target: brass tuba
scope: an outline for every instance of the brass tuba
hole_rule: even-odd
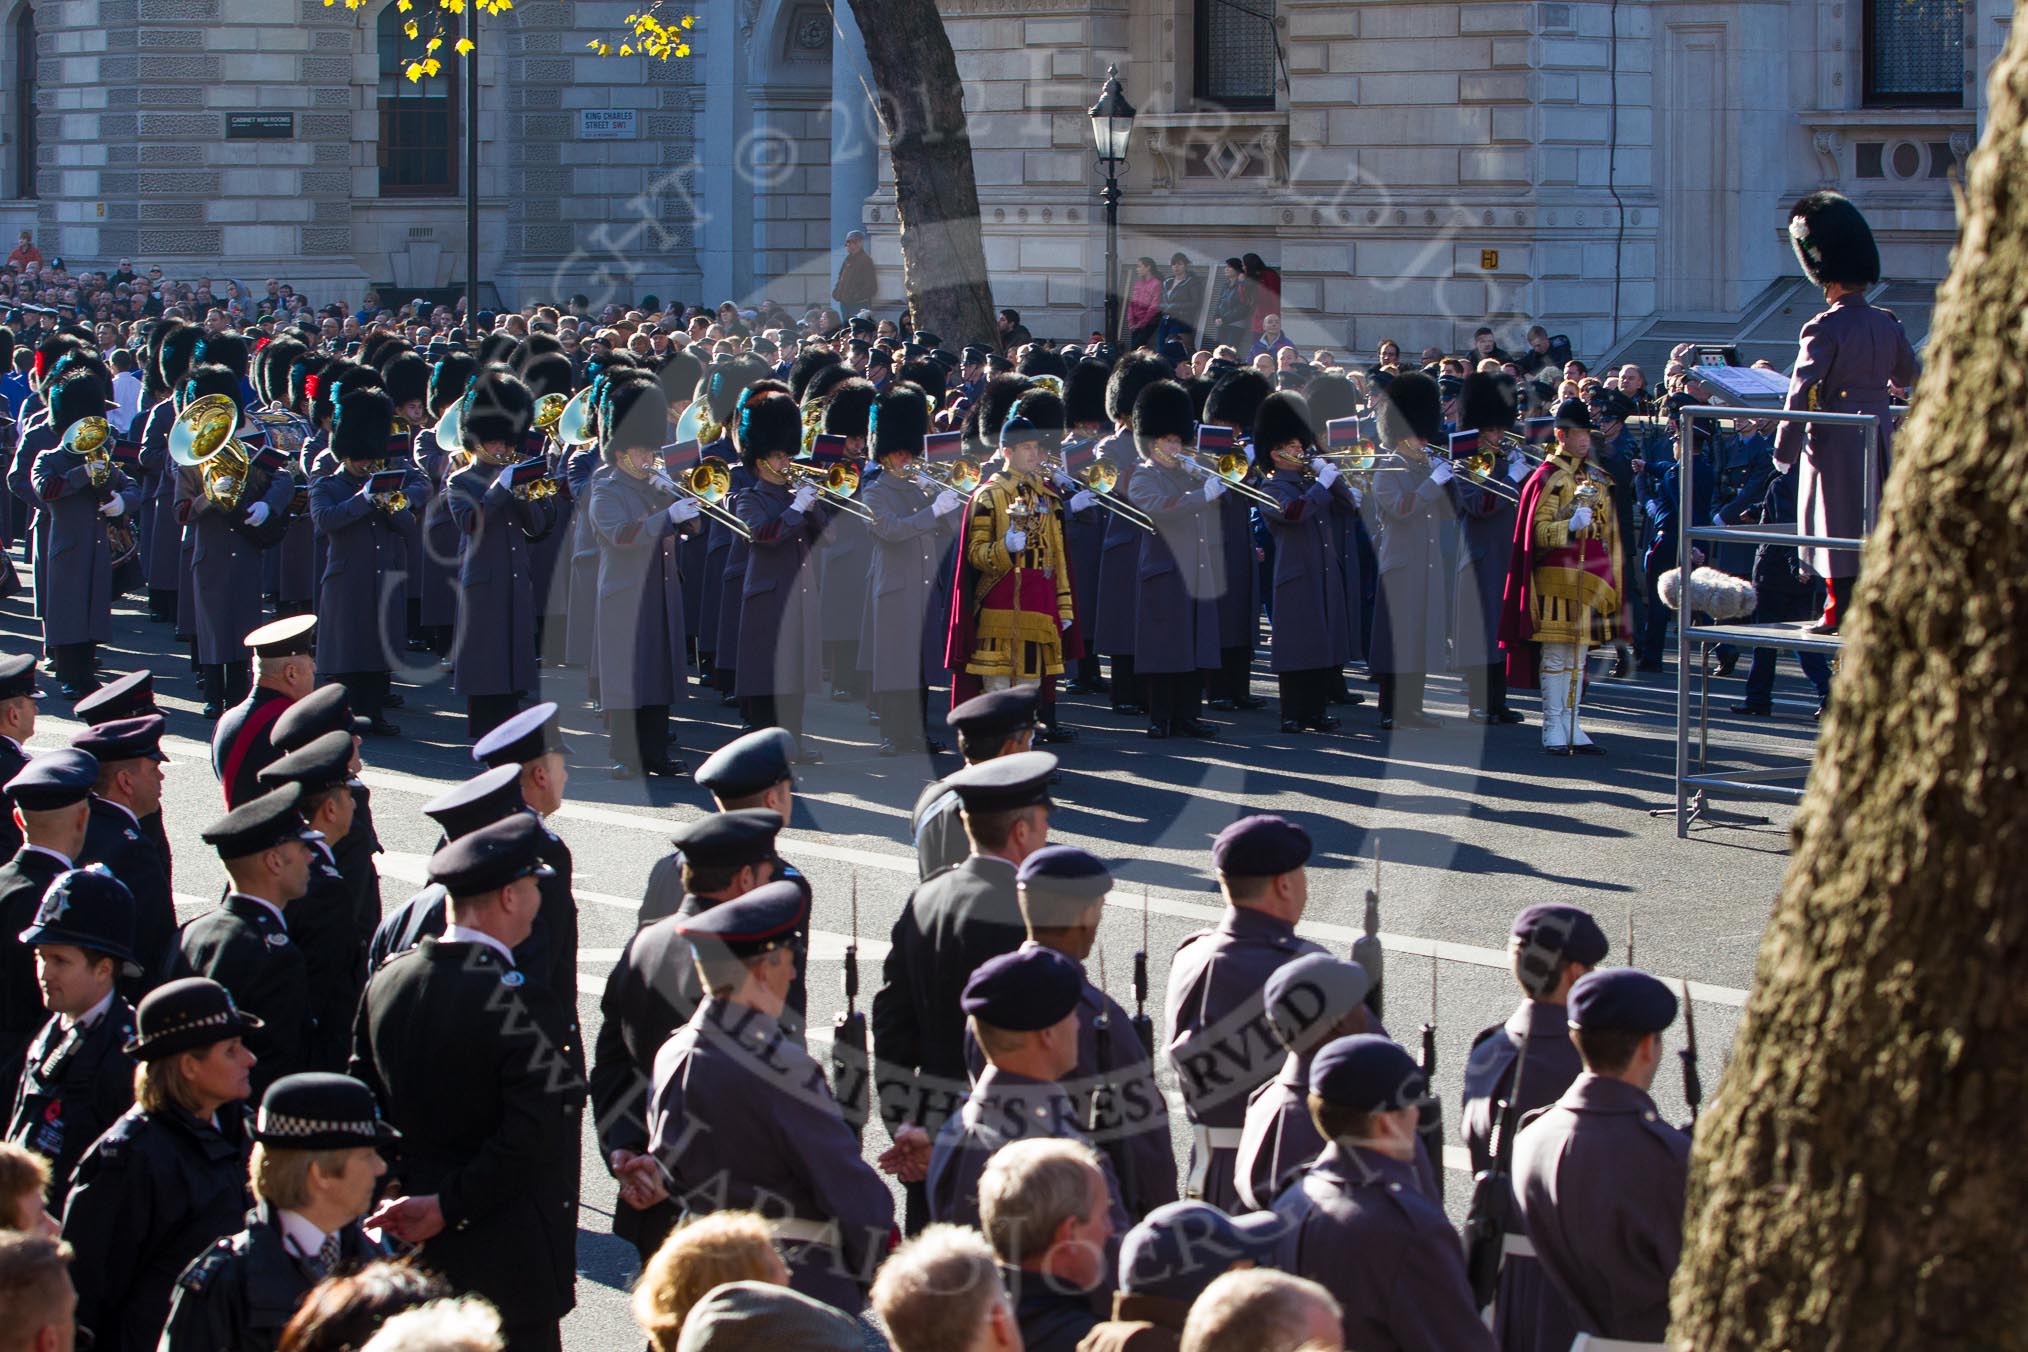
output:
[[[103,487],[110,481],[112,474],[111,451],[112,439],[107,419],[97,416],[90,416],[79,419],[64,432],[61,443],[64,448],[83,457],[89,482],[95,487]]]
[[[591,445],[597,441],[598,434],[592,425],[594,411],[592,386],[587,386],[570,399],[556,419],[553,434],[556,440],[565,447],[575,449]]]
[[[206,499],[224,511],[237,511],[246,494],[253,461],[246,447],[234,437],[239,415],[238,405],[228,395],[210,394],[193,401],[177,415],[170,433],[168,449],[172,461],[181,467],[197,469]]]

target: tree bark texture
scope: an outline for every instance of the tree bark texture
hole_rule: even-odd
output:
[[[1672,1344],[1704,1351],[2028,1348],[2028,1282],[2022,1281],[2022,1216],[2028,1181],[2028,607],[2028,194],[2028,118],[2028,26],[2017,24],[1991,77],[1990,117],[1961,202],[1961,238],[1939,300],[1918,394],[1896,450],[1814,773],[1794,830],[1794,856],[1763,943],[1734,1055],[1695,1144],[1685,1252],[1674,1284]]]
[[[980,212],[963,92],[954,53],[934,0],[851,0],[879,97],[879,110],[893,166],[905,288],[916,326],[937,334],[951,348],[970,342],[993,343],[996,329],[994,306],[983,247]]]

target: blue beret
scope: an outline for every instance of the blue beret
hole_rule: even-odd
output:
[[[1215,1279],[1241,1260],[1267,1266],[1288,1223],[1271,1210],[1231,1216],[1204,1201],[1177,1201],[1156,1208],[1126,1234],[1119,1254],[1120,1286],[1126,1293],[1191,1302]]]
[[[501,723],[475,743],[472,754],[474,759],[491,767],[508,764],[523,765],[551,752],[564,750],[557,720],[558,706],[555,702],[545,702],[522,711]]]
[[[797,941],[807,917],[807,905],[802,887],[794,881],[781,880],[764,884],[733,899],[717,902],[698,914],[677,917],[676,930],[705,952],[713,943],[740,960],[755,957]]]
[[[22,811],[52,811],[73,806],[86,798],[97,782],[99,763],[87,752],[71,748],[47,752],[33,758],[4,786],[8,795]]]
[[[1030,854],[1017,869],[1017,882],[1019,886],[1094,899],[1103,897],[1111,889],[1112,875],[1103,861],[1083,848],[1067,845],[1048,845]]]
[[[1310,953],[1283,964],[1269,976],[1264,988],[1265,1017],[1278,1042],[1290,1050],[1306,1049],[1358,1007],[1370,990],[1371,978],[1360,963],[1322,953]]]
[[[162,712],[154,702],[152,686],[152,672],[144,669],[119,678],[102,686],[73,705],[73,715],[90,725]],[[0,679],[0,698],[11,692],[4,690],[4,679]]]
[[[138,717],[112,720],[89,726],[71,739],[71,747],[91,754],[100,764],[137,759],[167,760],[158,745],[166,727],[166,718],[158,713]]]
[[[476,896],[502,888],[526,876],[547,877],[554,873],[541,859],[550,838],[540,819],[530,812],[511,815],[444,844],[428,861],[429,881],[442,885],[452,897]]]
[[[1569,999],[1567,1015],[1569,1027],[1585,1031],[1651,1033],[1663,1031],[1675,1020],[1678,1010],[1677,998],[1662,981],[1638,969],[1621,967],[1588,973],[1574,984]]]
[[[1059,763],[1055,755],[1029,750],[964,767],[946,778],[943,783],[958,794],[967,812],[995,812],[1048,804],[1047,786]]]
[[[520,765],[511,763],[489,769],[424,805],[422,811],[440,826],[450,841],[525,809],[526,805],[520,783]]]
[[[692,775],[696,783],[719,800],[747,797],[763,792],[781,781],[793,779],[794,737],[784,729],[775,726],[746,734],[729,743],[704,761]]]
[[[37,688],[35,659],[32,654],[24,654],[0,657],[0,699],[23,697],[40,700],[44,696]]]
[[[709,867],[737,867],[773,858],[776,838],[784,824],[780,813],[764,809],[740,809],[708,815],[677,829],[670,838],[688,862]]]
[[[1015,1032],[1036,1031],[1054,1026],[1077,1008],[1083,993],[1084,977],[1079,965],[1058,951],[1037,945],[1029,945],[982,962],[964,986],[960,1004],[965,1013],[994,1028]]]
[[[60,873],[45,891],[29,927],[18,935],[23,946],[68,945],[105,954],[125,962],[132,961],[135,902],[131,891],[101,863]]]
[[[1007,419],[999,433],[998,446],[1005,448],[1026,442],[1048,442],[1054,439],[1054,434],[1046,431],[1025,417],[1016,415]]]
[[[222,861],[251,856],[293,839],[308,843],[324,839],[322,835],[307,826],[297,809],[303,792],[300,784],[290,782],[275,788],[241,805],[215,821],[201,832],[201,839],[214,847]]]
[[[1362,1034],[1334,1040],[1318,1052],[1311,1065],[1308,1090],[1333,1105],[1367,1113],[1405,1108],[1419,1103],[1427,1096],[1428,1084],[1413,1056],[1389,1038],[1374,1034]]]
[[[1540,995],[1553,987],[1557,970],[1568,961],[1593,967],[1607,956],[1610,942],[1594,918],[1579,907],[1557,904],[1538,904],[1524,909],[1514,920],[1511,933],[1516,941],[1522,980],[1530,991]]]
[[[1215,868],[1220,874],[1233,877],[1270,877],[1294,871],[1303,867],[1310,856],[1312,847],[1309,835],[1302,827],[1277,815],[1261,814],[1244,818],[1229,825],[1214,840],[1212,851]]]

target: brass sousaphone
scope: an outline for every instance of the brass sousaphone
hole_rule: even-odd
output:
[[[168,448],[172,461],[183,468],[197,469],[206,498],[223,511],[236,512],[247,496],[248,482],[253,467],[250,452],[234,435],[239,419],[239,407],[228,395],[210,394],[193,401],[177,415],[170,432]]]

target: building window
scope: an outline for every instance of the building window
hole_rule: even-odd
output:
[[[37,197],[36,93],[36,37],[32,4],[23,2],[15,24],[13,36],[16,54],[14,77],[14,100],[15,148],[14,181],[16,198],[33,199]]]
[[[408,61],[420,52],[420,45],[404,36],[406,17],[395,4],[385,6],[378,20],[379,193],[383,196],[449,196],[458,192],[457,121],[456,113],[460,57],[446,56],[438,75],[411,82],[405,72]]]
[[[1962,107],[1964,99],[1964,0],[1864,0],[1864,95],[1867,106],[1921,106]]]
[[[1195,90],[1198,103],[1233,109],[1263,109],[1274,107],[1279,51],[1274,22],[1274,0],[1195,0]]]

